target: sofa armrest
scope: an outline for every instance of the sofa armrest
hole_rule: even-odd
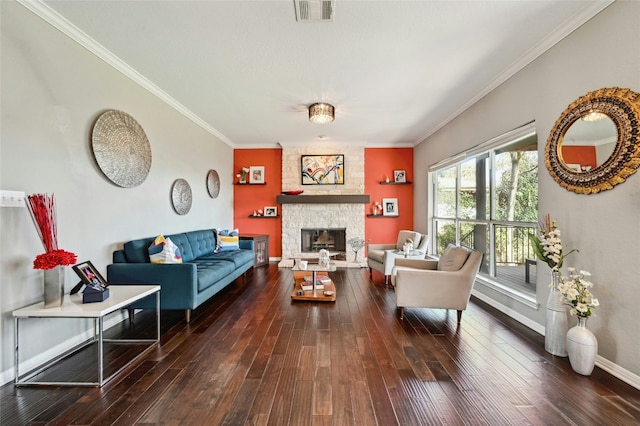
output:
[[[254,240],[239,240],[239,248],[242,249],[246,249],[250,250],[255,251],[255,247]]]
[[[134,285],[145,284],[156,284],[161,286],[161,309],[195,309],[196,305],[197,285],[197,269],[195,263],[169,264],[129,263],[115,263],[107,266],[107,280],[109,284],[119,285],[124,284]]]

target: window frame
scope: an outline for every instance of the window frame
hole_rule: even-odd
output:
[[[489,253],[485,253],[482,270],[478,276],[478,280],[502,293],[533,307],[538,307],[536,296],[536,283],[531,283],[532,291],[526,291],[515,287],[506,280],[496,275],[496,227],[529,228],[534,228],[538,227],[538,221],[532,222],[500,219],[496,219],[496,151],[504,150],[508,146],[517,144],[533,136],[537,137],[534,121],[481,144],[455,156],[451,157],[429,167],[428,179],[431,192],[429,199],[430,216],[429,225],[433,236],[431,240],[431,253],[438,254],[439,235],[438,234],[438,225],[454,223],[456,244],[460,244],[461,228],[466,224],[485,226],[486,237],[488,244]],[[488,201],[484,215],[485,219],[463,218],[461,212],[460,195],[462,176],[462,165],[469,160],[482,156],[488,156],[488,176],[489,182],[484,184],[489,192]],[[437,173],[448,169],[455,166],[455,209],[455,217],[440,216],[438,211],[439,193]]]

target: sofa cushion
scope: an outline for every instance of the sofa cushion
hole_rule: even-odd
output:
[[[211,254],[200,257],[199,259],[206,260],[223,260],[231,262],[236,266],[234,267],[240,267],[247,263],[251,262],[252,263],[254,259],[254,253],[252,250],[240,249],[242,250],[229,251],[225,251]]]
[[[166,236],[169,238],[179,247],[182,257],[184,263],[193,261],[197,257],[194,254],[186,234],[184,232],[179,234],[175,234]]]
[[[398,235],[396,246],[397,250],[402,250],[404,245],[409,237],[413,242],[413,246],[414,248],[418,247],[421,238],[421,234],[417,232],[408,230],[401,230]]]
[[[457,246],[453,244],[449,244],[440,258],[438,262],[438,270],[443,271],[456,271],[460,270],[466,261],[471,251],[465,247]]]
[[[126,242],[123,247],[127,262],[132,263],[150,263],[148,248],[153,241],[154,241],[155,237],[133,240]]]
[[[221,280],[234,272],[236,268],[233,262],[224,260],[204,259],[199,259],[194,262],[197,268],[197,281],[198,291],[200,292]]]
[[[151,263],[156,263],[160,264],[167,263],[182,263],[182,260],[179,247],[172,242],[170,238],[166,238],[162,235],[159,235],[149,247],[148,250]]]
[[[237,250],[239,250],[239,233],[238,229],[231,230],[224,229],[216,231],[216,250],[219,252]]]
[[[186,235],[191,247],[194,257],[197,258],[213,253],[216,248],[216,238],[213,229],[208,229],[206,230],[202,230],[187,232]]]

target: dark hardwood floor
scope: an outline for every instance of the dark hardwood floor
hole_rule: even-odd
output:
[[[331,274],[337,286],[337,302],[326,304],[290,301],[293,279],[291,271],[271,265],[250,271],[246,283],[242,277],[193,313],[191,324],[185,324],[182,312],[163,311],[161,344],[102,388],[19,387],[8,384],[0,388],[1,406],[0,425],[134,424],[219,425],[527,425],[640,425],[640,392],[596,367],[590,378],[573,373],[567,358],[557,358],[545,352],[543,337],[473,298],[458,327],[455,311],[407,309],[405,321],[397,316],[393,289],[383,288],[381,275],[370,282],[367,269],[341,269]],[[63,362],[47,374],[75,378],[94,364],[94,349],[89,349]],[[126,322],[109,330],[109,334],[150,333],[154,324],[153,312],[137,314],[133,330]],[[117,346],[106,351],[108,368],[118,367],[137,349],[132,346]]]

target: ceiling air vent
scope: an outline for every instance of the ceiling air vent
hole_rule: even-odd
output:
[[[332,21],[334,16],[334,8],[335,0],[294,0],[296,12],[296,18],[298,22],[315,22]]]

